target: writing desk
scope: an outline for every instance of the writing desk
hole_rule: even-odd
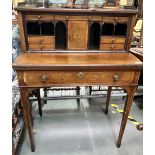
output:
[[[133,99],[135,90],[138,82],[140,71],[142,68],[142,62],[130,53],[106,53],[94,52],[88,53],[84,52],[77,52],[73,51],[70,53],[33,53],[28,52],[21,54],[13,65],[13,67],[17,72],[17,73],[21,95],[21,99],[23,107],[25,119],[28,130],[31,146],[31,150],[35,152],[35,145],[34,138],[32,130],[31,117],[28,101],[28,88],[41,88],[59,86],[85,86],[102,85],[106,85],[110,88],[113,86],[118,86],[123,88],[127,91],[128,95],[125,105],[119,134],[117,142],[117,147],[120,147],[127,120],[129,114]],[[107,114],[108,110],[109,101],[107,101],[105,111]]]

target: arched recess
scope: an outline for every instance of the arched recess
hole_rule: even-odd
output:
[[[101,30],[100,25],[98,22],[94,22],[94,24],[93,22],[90,28],[89,41],[89,49],[99,49],[100,45],[100,34]]]
[[[66,47],[66,27],[64,23],[62,22],[58,22],[57,24],[56,22],[55,31],[55,49],[64,49],[65,51]]]

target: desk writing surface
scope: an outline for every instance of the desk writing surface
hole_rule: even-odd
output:
[[[13,66],[16,70],[24,69],[28,70],[28,69],[32,70],[33,69],[45,69],[49,70],[62,69],[77,69],[79,66],[81,70],[82,68],[89,69],[89,68],[93,69],[107,69],[111,68],[120,69],[122,68],[137,69],[139,70],[142,69],[142,62],[136,58],[136,57],[129,53],[78,53],[74,52],[76,53],[25,53],[20,55],[17,59]]]

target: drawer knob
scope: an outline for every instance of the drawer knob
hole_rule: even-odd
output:
[[[81,79],[84,77],[84,73],[83,72],[79,72],[78,74],[78,78]]]
[[[115,41],[115,39],[112,39],[112,43],[116,42]]]
[[[111,45],[111,50],[113,50],[114,46],[115,45]]]
[[[40,17],[42,16],[38,16],[38,19],[42,18]]]
[[[46,82],[48,80],[48,76],[45,74],[41,76],[41,80],[42,82]]]
[[[113,76],[114,80],[114,81],[118,81],[120,79],[120,75],[118,74],[116,74]]]
[[[41,44],[40,49],[43,50],[43,46]]]

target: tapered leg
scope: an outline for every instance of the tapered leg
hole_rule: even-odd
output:
[[[42,89],[44,90],[44,97],[47,97],[47,88]],[[47,101],[44,101],[44,104],[47,104]]]
[[[31,145],[31,151],[34,152],[35,150],[35,146],[33,133],[32,128],[30,113],[30,111],[28,99],[28,93],[27,88],[20,88],[21,96],[21,101],[23,108],[24,116],[26,124],[28,131],[30,141]]]
[[[135,87],[131,87],[128,92],[128,96],[127,96],[125,104],[124,111],[122,119],[121,124],[119,135],[117,142],[117,144],[116,144],[118,148],[121,146],[121,141],[123,136],[127,121],[128,117],[131,107],[134,97]]]
[[[42,112],[41,101],[40,93],[40,89],[38,89],[36,90],[37,94],[38,104],[39,111],[39,115],[42,116]]]
[[[30,105],[30,114],[29,112],[30,116],[32,126],[33,126],[33,122],[32,111],[32,103],[28,105]]]
[[[106,115],[108,113],[108,109],[110,101],[111,94],[112,88],[110,85],[108,88],[107,98],[106,103],[106,107],[104,111]]]
[[[125,111],[127,105],[128,99],[128,93],[125,100],[124,111]]]
[[[33,127],[33,123],[32,110],[32,102],[29,102],[30,112],[30,116],[32,125]],[[28,97],[33,97],[34,94],[36,97],[36,92],[37,91],[33,90],[34,91],[28,90],[29,94],[28,92]]]

